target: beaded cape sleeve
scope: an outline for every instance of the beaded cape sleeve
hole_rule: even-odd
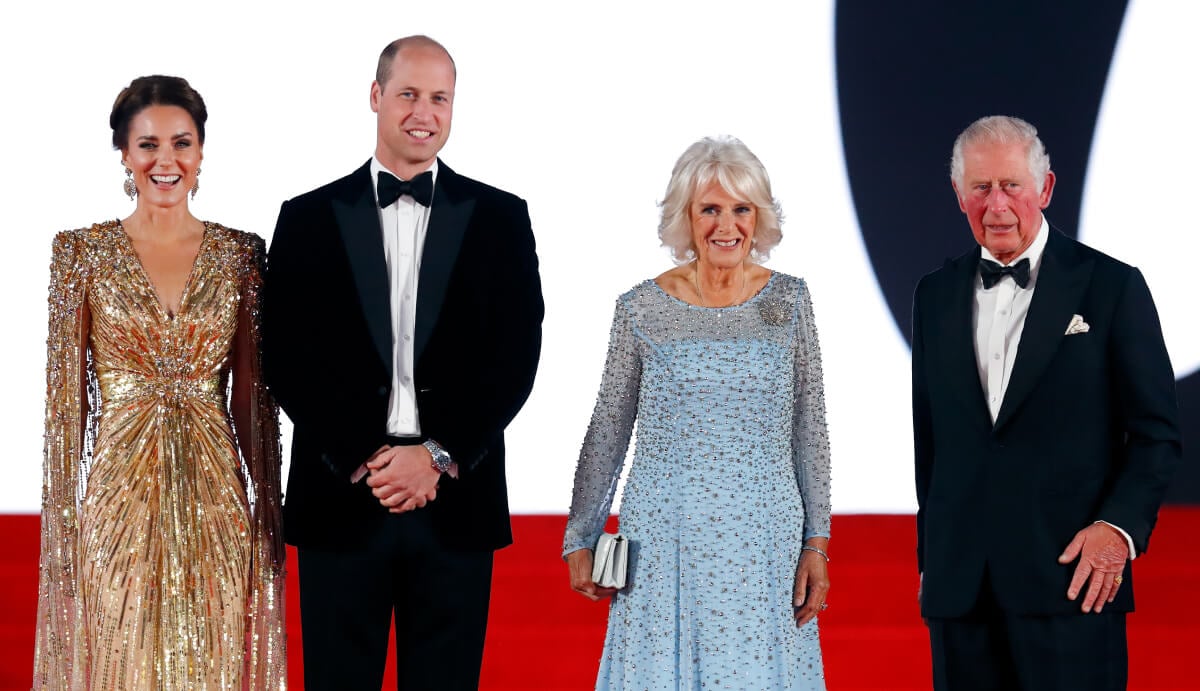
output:
[[[256,235],[240,234],[242,264],[240,273],[241,295],[234,355],[231,409],[251,497],[252,517],[251,536],[252,544],[250,600],[246,608],[246,664],[244,678],[250,688],[278,689],[286,687],[286,645],[284,585],[286,556],[281,521],[281,454],[277,406],[264,383],[261,352],[261,316],[263,276],[265,272],[266,250],[264,241]]]
[[[60,232],[53,242],[48,303],[49,323],[47,345],[46,392],[39,593],[36,630],[34,688],[75,688],[78,675],[84,675],[86,661],[74,638],[82,625],[81,604],[77,594],[79,541],[78,517],[95,428],[89,412],[87,392],[96,390],[89,386],[86,344],[87,309],[85,299],[90,263],[82,230]]]

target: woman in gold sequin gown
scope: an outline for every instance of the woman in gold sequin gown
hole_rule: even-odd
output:
[[[266,689],[286,686],[282,540],[279,528],[280,458],[276,409],[260,378],[258,322],[265,245],[259,237],[193,218],[186,199],[197,183],[206,115],[202,99],[184,80],[175,77],[142,77],[119,94],[110,120],[128,177],[126,191],[138,200],[130,217],[59,234],[54,241],[51,271],[42,534],[34,687],[62,689]]]

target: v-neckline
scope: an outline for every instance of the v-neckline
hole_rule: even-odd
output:
[[[122,223],[118,220],[117,228],[123,239],[125,247],[143,280],[150,291],[159,314],[169,322],[174,322],[185,310],[191,286],[197,267],[204,252],[210,236],[210,224],[206,221],[202,221],[203,231],[200,244],[187,276],[180,298],[178,311],[174,313],[162,302],[161,294],[145,268],[131,238]]]

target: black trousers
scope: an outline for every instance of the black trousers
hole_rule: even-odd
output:
[[[298,550],[300,595],[305,687],[319,691],[379,691],[382,685],[391,619],[395,617],[398,690],[473,690],[478,688],[489,604],[493,553],[451,551],[439,544],[427,510],[421,509],[390,517],[370,536],[366,548],[354,551]]]
[[[1077,689],[1092,691],[1124,691],[1127,685],[1128,667],[1125,613],[1109,611],[1048,616],[1017,615],[1003,610],[996,601],[989,582],[986,578],[979,599],[973,610],[964,617],[944,619],[928,618],[932,653],[934,690],[941,691],[1069,691]]]

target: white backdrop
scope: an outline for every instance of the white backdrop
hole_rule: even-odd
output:
[[[566,512],[577,450],[592,410],[615,296],[672,265],[656,239],[657,207],[675,159],[689,143],[706,134],[729,133],[740,137],[763,159],[785,211],[784,241],[767,266],[805,277],[812,288],[825,359],[828,413],[834,453],[834,510],[840,512],[912,511],[908,349],[882,299],[858,232],[841,154],[833,68],[833,2],[735,4],[689,1],[611,2],[596,6],[531,1],[406,3],[365,1],[264,3],[218,2],[131,6],[80,2],[26,4],[0,28],[7,161],[0,171],[8,229],[0,282],[6,305],[1,357],[8,379],[0,390],[0,429],[7,447],[0,484],[0,512],[34,512],[39,506],[44,375],[45,291],[51,238],[59,230],[128,215],[133,204],[121,195],[120,153],[111,150],[107,116],[116,93],[136,76],[155,73],[183,75],[202,93],[210,110],[201,191],[193,205],[195,215],[269,237],[281,201],[349,172],[374,151],[374,122],[367,101],[378,51],[401,34],[427,33],[446,44],[459,66],[453,133],[441,157],[457,171],[514,192],[528,200],[539,247],[547,309],[543,358],[532,397],[509,431],[509,494],[516,513]],[[1168,325],[1177,369],[1196,369],[1197,327],[1180,311]],[[1121,145],[1138,118],[1105,112],[1104,131],[1112,133],[1111,156],[1146,156],[1146,150]],[[1170,263],[1177,253],[1155,254],[1148,275],[1157,294],[1195,295],[1170,285],[1181,280]],[[1120,193],[1084,207],[1097,228],[1110,206],[1140,212],[1125,181]],[[1197,121],[1192,88],[1177,88],[1169,96],[1181,123]],[[1173,144],[1175,160],[1197,161],[1196,138]],[[1084,238],[1101,247],[1120,232],[1099,232]],[[1189,215],[1188,246],[1198,251],[1195,214]],[[1193,176],[1177,162],[1181,187]],[[1135,52],[1122,35],[1122,55]],[[1157,25],[1196,26],[1176,19]],[[1163,231],[1184,233],[1162,220]]]

